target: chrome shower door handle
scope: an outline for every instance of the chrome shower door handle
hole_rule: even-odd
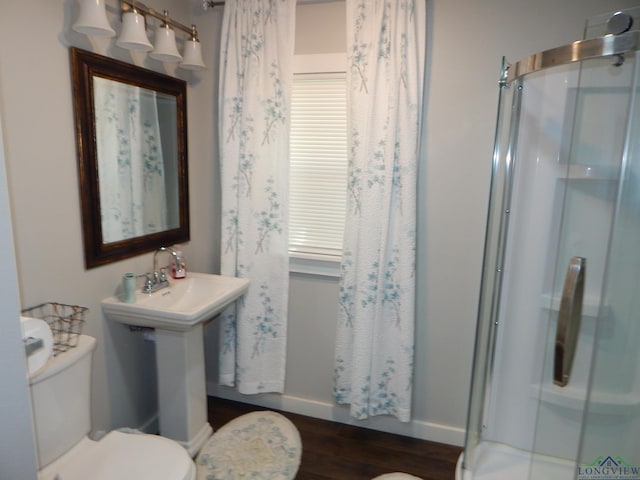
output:
[[[570,377],[580,328],[584,291],[586,263],[586,258],[580,257],[574,257],[570,260],[564,283],[559,311],[556,331],[554,365],[554,384],[563,387],[568,384]]]

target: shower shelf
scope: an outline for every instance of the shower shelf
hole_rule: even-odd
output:
[[[583,316],[597,318],[601,314],[602,318],[608,318],[610,307],[606,302],[601,306],[600,298],[585,296],[583,303],[582,310]],[[559,295],[543,294],[541,296],[541,306],[546,309],[549,309],[553,311],[559,311],[561,298]]]
[[[624,393],[609,393],[596,391],[591,393],[589,404],[589,413],[604,415],[637,415],[640,410],[640,393],[636,392]],[[541,387],[535,384],[531,386],[531,395],[535,398],[539,397],[542,402],[562,407],[580,411],[584,409],[585,403],[586,393],[584,389],[570,386],[560,387],[553,385],[544,385]]]
[[[561,174],[564,177],[566,173],[566,178],[570,180],[595,180],[618,181],[618,166],[592,166],[576,164],[568,165],[568,170]]]

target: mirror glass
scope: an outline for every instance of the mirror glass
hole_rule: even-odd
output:
[[[71,54],[84,241],[86,268],[93,267],[153,250],[161,246],[189,240],[186,123],[186,85],[184,81],[86,51],[71,48]]]

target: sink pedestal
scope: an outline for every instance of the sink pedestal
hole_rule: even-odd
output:
[[[176,331],[156,329],[156,354],[158,385],[158,401],[160,434],[178,442],[188,451],[191,456],[195,456],[214,431],[207,420],[208,415],[206,385],[204,364],[203,324],[201,323],[186,331]]]
[[[187,278],[171,282],[170,286],[150,294],[136,291],[133,303],[126,303],[118,296],[108,297],[101,302],[103,311],[109,319],[127,325],[155,328],[156,337],[156,356],[157,366],[160,434],[179,442],[192,456],[196,455],[214,430],[206,419],[208,414],[205,373],[203,325],[223,311],[226,307],[244,294],[249,287],[249,279],[190,272]]]

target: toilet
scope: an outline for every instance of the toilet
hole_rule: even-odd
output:
[[[91,364],[97,341],[92,337],[80,334],[77,346],[50,358],[43,367],[29,375],[38,457],[39,480],[194,480],[196,473],[195,465],[185,448],[172,440],[154,435],[112,431],[96,441],[88,437],[91,427],[90,401]]]

